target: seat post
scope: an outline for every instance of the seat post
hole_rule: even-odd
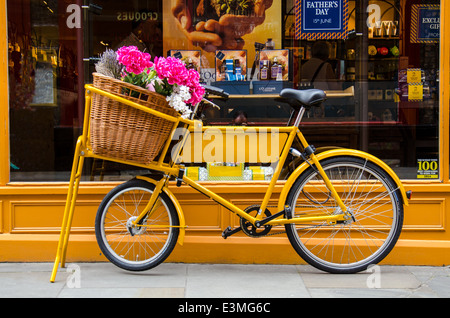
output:
[[[305,113],[305,107],[302,106],[299,111],[297,115],[297,117],[294,123],[295,128],[296,127],[300,127],[299,126]]]

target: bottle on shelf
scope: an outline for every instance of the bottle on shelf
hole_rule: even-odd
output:
[[[263,64],[260,70],[260,80],[269,80],[269,61],[267,60],[263,60],[262,62]]]
[[[274,50],[275,48],[275,44],[272,38],[268,38],[267,42],[265,44],[265,49],[268,50]]]
[[[240,62],[239,59],[235,59],[234,64],[234,70],[236,75],[241,75],[242,71],[240,66]]]
[[[220,79],[222,80],[226,80],[227,67],[225,62],[223,62],[222,66],[220,68]]]
[[[275,56],[271,67],[271,74],[270,78],[273,80],[276,80],[280,71],[281,71],[281,67],[279,63],[278,65],[278,60]]]
[[[234,62],[234,70],[235,78],[237,81],[241,81],[245,80],[245,78],[242,73],[242,68],[240,64],[240,60],[239,59],[235,59]]]
[[[189,58],[188,61],[186,68],[189,69],[196,69],[194,64],[191,58]]]

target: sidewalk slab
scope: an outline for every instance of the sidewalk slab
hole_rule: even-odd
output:
[[[305,267],[301,266],[299,270],[307,288],[346,288],[377,289],[414,289],[419,287],[421,283],[411,272],[408,268],[389,266],[382,266],[374,267],[366,271],[355,274],[335,275],[323,272],[310,267]]]
[[[218,264],[182,264],[164,263],[153,269],[145,272],[127,272],[109,263],[89,263],[67,264],[67,268],[59,269],[55,283],[49,283],[53,263],[0,263],[0,298],[174,298],[178,299],[191,298],[259,299],[326,298],[445,298],[450,297],[450,267],[408,266],[377,266],[366,272],[348,275],[338,275],[326,273],[306,265],[240,265]]]
[[[295,266],[261,265],[189,265],[188,269],[186,289],[186,297],[191,298],[202,298],[206,297],[211,298],[223,297],[228,298],[293,298],[310,297],[301,277],[298,273]]]
[[[0,298],[53,298],[58,297],[61,292],[65,287],[65,280],[52,284],[49,283],[49,272],[43,271],[21,271],[17,272],[5,271],[0,271]]]

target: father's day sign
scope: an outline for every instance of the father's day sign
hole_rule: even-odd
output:
[[[346,39],[348,35],[348,18],[349,14],[348,9],[348,0],[296,0],[295,4],[296,20],[296,39],[301,40],[306,39],[310,40],[327,39]]]

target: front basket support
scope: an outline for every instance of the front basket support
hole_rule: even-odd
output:
[[[60,235],[55,262],[51,276],[50,282],[54,283],[59,265],[61,263],[61,268],[65,268],[65,263],[68,243],[72,224],[75,206],[78,193],[79,186],[81,179],[84,160],[84,155],[82,152],[82,139],[81,136],[78,140],[75,152],[68,192]]]

